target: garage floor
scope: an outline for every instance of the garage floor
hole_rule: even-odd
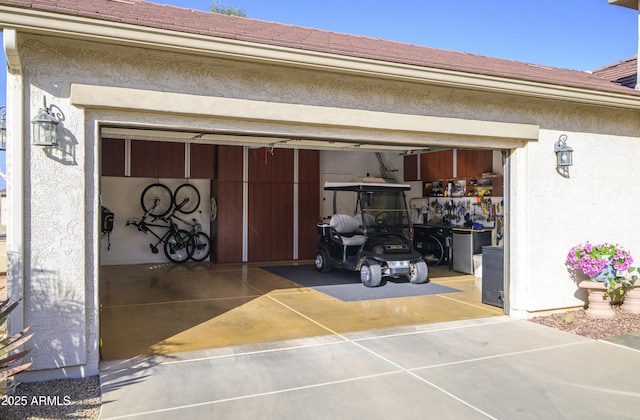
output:
[[[448,271],[447,267],[430,267],[430,281],[462,290],[458,293],[351,302],[344,302],[310,288],[302,287],[293,282],[261,269],[268,264],[233,264],[190,263],[182,265],[170,264],[107,266],[101,268],[100,284],[102,356],[104,360],[126,359],[142,355],[162,355],[242,345],[246,349],[265,349],[277,342],[281,345],[313,337],[329,340],[332,335],[448,321],[503,315],[502,309],[481,303],[481,280],[472,276]],[[292,263],[278,263],[273,265],[296,264]]]

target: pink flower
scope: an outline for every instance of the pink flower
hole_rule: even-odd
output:
[[[619,245],[615,245],[608,243],[593,245],[587,242],[586,244],[574,246],[569,252],[567,256],[566,262],[572,269],[582,271],[585,275],[592,276],[596,276],[601,273],[610,266],[613,268],[613,277],[629,270],[634,260],[628,251]]]

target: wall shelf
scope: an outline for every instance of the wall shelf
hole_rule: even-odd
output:
[[[478,197],[503,196],[503,176],[486,176],[488,177],[458,178],[444,179],[428,181],[424,182],[423,187],[423,197]]]

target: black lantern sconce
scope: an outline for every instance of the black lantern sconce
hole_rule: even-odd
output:
[[[6,150],[7,139],[6,128],[6,107],[4,106],[0,106],[0,150]]]
[[[45,97],[43,107],[38,112],[37,116],[31,121],[32,125],[32,144],[42,146],[58,146],[57,133],[57,126],[59,122],[58,117],[53,114],[51,107],[47,107]]]
[[[573,156],[572,158],[573,149],[566,145],[567,135],[562,134],[557,141],[554,146],[554,151],[556,155],[556,169],[562,176],[568,177],[568,168],[573,165]]]

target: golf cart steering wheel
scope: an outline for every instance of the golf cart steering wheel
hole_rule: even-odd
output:
[[[384,224],[388,224],[391,218],[391,215],[387,212],[382,212],[378,214],[377,214],[375,218],[375,220],[376,224],[380,225]]]

